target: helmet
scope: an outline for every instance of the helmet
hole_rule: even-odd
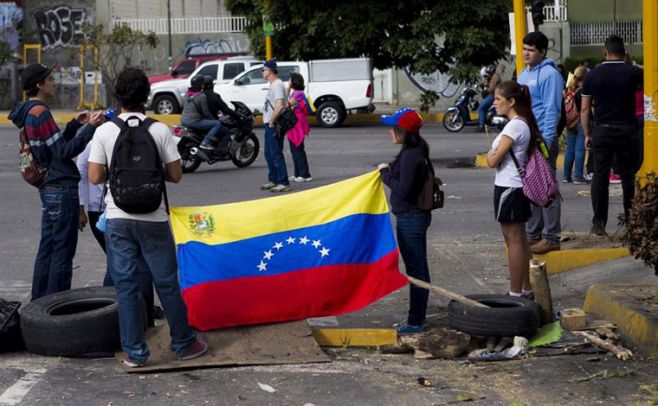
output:
[[[206,89],[213,88],[214,84],[214,79],[212,76],[208,75],[204,75],[203,78],[203,88]]]
[[[196,87],[201,88],[204,82],[204,77],[200,75],[197,75],[192,78],[190,83],[190,87]]]
[[[480,76],[484,77],[486,76],[490,77],[491,76],[495,73],[496,69],[497,68],[493,65],[489,65],[482,67],[480,71]]]

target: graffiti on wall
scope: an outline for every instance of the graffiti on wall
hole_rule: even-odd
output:
[[[18,7],[15,3],[0,3],[0,40],[7,43],[13,52],[17,51],[20,45],[19,40],[19,35],[17,29],[23,18],[22,8]]]
[[[199,39],[187,42],[182,51],[180,56],[188,56],[223,53],[228,53],[249,52],[249,44],[247,40],[242,41],[238,39],[233,38],[212,40],[199,38]]]
[[[83,29],[83,24],[91,21],[85,9],[81,8],[73,8],[66,6],[60,6],[53,9],[45,10],[40,10],[33,13],[34,20],[43,49],[47,50],[58,47],[76,47],[77,41],[85,36]]]
[[[404,71],[409,80],[421,91],[423,92],[431,90],[435,92],[444,98],[452,98],[459,92],[463,85],[450,82],[448,74],[442,74],[441,72],[437,71],[430,75],[416,74],[411,73],[411,72],[407,66]]]

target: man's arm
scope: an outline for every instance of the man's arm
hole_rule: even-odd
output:
[[[106,181],[105,165],[98,163],[93,162],[89,162],[88,169],[88,175],[89,181],[93,184],[98,185],[96,184],[101,184]]]
[[[590,114],[591,106],[591,96],[581,95],[581,108],[580,112],[581,124],[582,125],[585,137],[585,147],[590,150],[591,146],[591,133],[589,123]]]
[[[275,104],[272,116],[269,123],[270,127],[274,127],[276,123],[278,116],[282,113],[285,108],[284,102],[283,99],[276,99]]]
[[[176,160],[169,163],[165,165],[165,175],[166,181],[174,183],[179,183],[182,178],[182,166],[180,160]]]
[[[544,117],[541,124],[539,123],[541,133],[549,148],[556,137],[557,127],[561,116],[562,106],[562,98],[563,82],[562,78],[556,69],[552,74],[548,75],[540,85],[540,89],[542,100],[544,104]]]

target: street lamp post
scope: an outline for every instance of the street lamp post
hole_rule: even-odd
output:
[[[643,164],[638,174],[640,178],[644,177],[647,173],[652,172],[658,173],[658,0],[643,0],[643,39],[644,73],[644,90],[645,104],[644,117],[644,153]]]
[[[513,5],[514,15],[514,19],[516,55],[516,67],[517,77],[525,67],[522,56],[523,40],[527,31],[526,20],[525,0],[514,0]]]
[[[169,69],[172,69],[173,63],[172,42],[171,13],[171,9],[170,0],[167,0],[167,9],[168,31],[168,59]]]

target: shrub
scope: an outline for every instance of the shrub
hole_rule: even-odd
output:
[[[421,103],[420,108],[421,112],[428,113],[430,109],[435,106],[440,97],[436,91],[429,90],[422,93],[419,97]]]

